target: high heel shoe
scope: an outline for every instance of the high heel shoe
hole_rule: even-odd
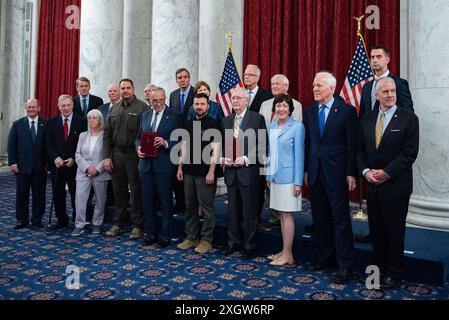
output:
[[[268,256],[267,255],[267,259],[274,260],[278,259],[282,254],[282,251],[281,253],[273,254],[272,254]]]
[[[277,266],[292,265],[294,264],[294,260],[293,257],[291,257],[287,259],[281,259],[279,258],[270,262],[270,265]]]

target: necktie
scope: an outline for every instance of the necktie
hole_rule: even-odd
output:
[[[248,101],[248,106],[250,106],[252,102],[253,96],[253,91],[251,90],[249,90],[249,101],[248,99],[249,103]]]
[[[180,99],[180,112],[182,113],[184,109],[184,105],[185,103],[184,99],[185,97],[185,93],[182,93]]]
[[[383,129],[384,119],[385,117],[384,112],[381,112],[381,116],[376,126],[375,131],[375,137],[376,149],[377,149],[380,143],[382,135]]]
[[[275,112],[272,112],[270,120],[270,124],[272,122],[275,117]]]
[[[156,131],[157,118],[159,113],[157,112],[155,112],[154,115],[153,120],[151,125],[151,129],[149,129],[153,132],[157,132]]]
[[[239,135],[240,128],[241,122],[240,124],[241,118],[241,116],[236,115],[234,122],[233,134],[234,138],[236,138],[237,139]]]
[[[86,117],[87,111],[87,104],[86,100],[88,99],[84,98],[82,100],[83,113]]]
[[[35,121],[31,121],[31,134],[33,143],[35,142],[36,136],[36,132]]]
[[[68,137],[69,133],[68,120],[68,118],[64,118],[64,126],[63,124],[64,130],[64,141],[67,142]]]
[[[371,106],[373,110],[375,106],[377,100],[376,99],[375,93],[376,93],[377,80],[374,80],[373,84],[373,88],[371,94]]]
[[[325,124],[325,110],[326,106],[324,105],[323,104],[320,108],[319,115],[319,124],[320,136],[323,137],[324,130]]]

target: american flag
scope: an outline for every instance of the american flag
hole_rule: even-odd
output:
[[[233,55],[232,50],[230,47],[229,50],[226,61],[224,69],[219,85],[216,96],[216,102],[221,106],[223,111],[226,117],[232,113],[231,94],[231,90],[237,87],[241,87],[244,88],[244,85],[237,70],[236,64]]]
[[[363,85],[373,79],[373,73],[369,63],[368,55],[367,54],[362,35],[358,32],[358,43],[357,48],[349,68],[348,74],[345,80],[344,85],[339,95],[344,98],[347,103],[352,105],[356,107],[357,111],[361,110],[360,109],[360,101],[362,89]]]

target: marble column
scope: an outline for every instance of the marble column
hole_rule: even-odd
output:
[[[107,89],[109,85],[114,82],[118,82],[122,77],[123,53],[123,13],[124,7],[123,0],[90,0],[82,2],[81,11],[80,59],[80,76],[85,76],[91,80],[91,93],[100,96],[107,100]]]
[[[136,94],[139,99],[143,99],[143,91],[146,84],[150,82],[151,76],[151,48],[152,36],[151,32],[152,22],[152,12],[153,0],[124,0],[123,59],[123,76],[133,80],[136,88]]]
[[[151,82],[164,88],[167,92],[167,99],[170,92],[177,88],[175,77],[175,72],[178,68],[185,67],[190,71],[192,84],[196,82],[198,78],[198,45],[199,39],[198,35],[199,27],[199,0],[153,0],[152,52],[151,77]]]
[[[25,34],[25,24],[26,0],[16,0],[14,1],[1,1],[0,14],[0,91],[0,110],[1,114],[0,121],[0,163],[6,160],[7,141],[9,130],[13,122],[19,118],[25,115],[24,104],[30,95],[29,88],[25,88],[25,84],[29,83],[30,69],[26,70],[26,59],[26,49],[24,44]]]
[[[225,61],[228,51],[228,41],[226,37],[226,32],[232,32],[236,34],[233,40],[233,52],[239,70],[242,70],[243,52],[243,24],[244,0],[232,0],[220,1],[200,0],[199,37],[199,79],[207,82],[211,87],[213,97],[214,97],[223,71]]]
[[[420,148],[418,158],[414,166],[414,191],[410,202],[409,213],[407,221],[411,224],[431,228],[449,230],[449,145],[448,141],[449,129],[449,110],[448,106],[449,96],[449,75],[448,71],[449,51],[449,44],[446,40],[449,27],[449,3],[444,0],[413,0],[408,2],[408,78],[414,102],[415,111],[420,121]]]
[[[233,53],[239,70],[242,70],[243,52],[243,20],[244,0],[232,0],[220,1],[200,0],[199,33],[199,53],[198,80],[204,80],[210,85],[212,98],[214,99],[223,70],[225,61],[228,51],[228,41],[226,37],[226,32],[232,32],[236,34],[233,40]],[[227,190],[223,178],[219,178],[217,184],[217,194],[226,194]]]

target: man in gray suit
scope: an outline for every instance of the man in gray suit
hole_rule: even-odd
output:
[[[244,88],[238,88],[232,91],[232,105],[235,113],[223,119],[224,141],[223,146],[224,152],[220,162],[225,168],[224,178],[228,191],[228,248],[225,254],[229,255],[243,248],[243,258],[252,259],[255,255],[255,243],[259,214],[257,210],[260,193],[260,185],[265,180],[260,171],[262,164],[260,159],[266,156],[266,128],[264,119],[259,113],[248,110],[249,94]],[[229,156],[229,146],[236,147]],[[260,133],[265,134],[265,140],[258,137]],[[243,239],[239,236],[243,228]],[[256,141],[252,141],[251,136],[255,137]]]

